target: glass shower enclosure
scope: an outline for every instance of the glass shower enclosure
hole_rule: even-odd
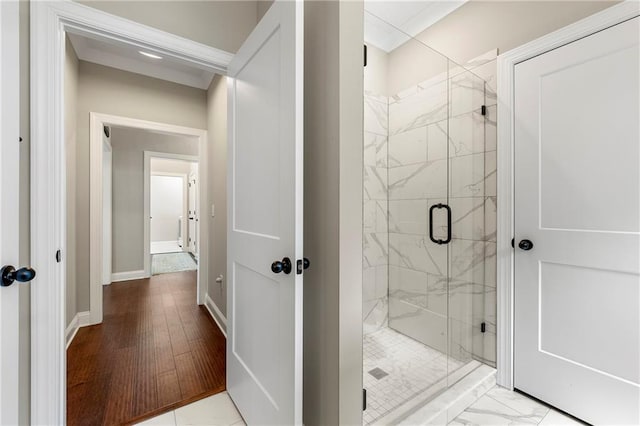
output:
[[[485,183],[495,177],[495,148],[485,142],[486,122],[485,82],[472,72],[371,14],[365,11],[365,43],[367,47],[367,63],[364,69],[363,309],[363,376],[368,405],[363,416],[365,424],[395,424],[482,364],[495,365],[495,338],[487,339],[486,328],[495,326],[495,284],[486,281],[487,258],[495,260],[495,245],[485,223],[495,221],[495,195]]]

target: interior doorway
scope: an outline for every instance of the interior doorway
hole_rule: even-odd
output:
[[[198,254],[197,248],[199,239],[198,232],[199,228],[197,178],[198,162],[173,157],[169,154],[160,158],[157,153],[146,153],[149,157],[149,203],[150,209],[148,219],[150,223],[149,243],[151,259],[151,275],[192,270],[197,270]]]

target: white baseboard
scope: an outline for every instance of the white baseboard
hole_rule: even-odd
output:
[[[90,325],[90,312],[84,311],[76,314],[67,327],[65,331],[66,345],[67,350],[69,346],[77,333],[78,329],[85,326]]]
[[[124,272],[112,273],[112,282],[117,282],[131,280],[139,279],[148,278],[148,276],[144,270],[138,270],[136,271],[128,271]]]
[[[214,320],[225,337],[227,337],[226,330],[226,325],[227,323],[226,318],[220,311],[208,294],[207,294],[205,298],[205,306]]]

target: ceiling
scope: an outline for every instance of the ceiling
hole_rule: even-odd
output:
[[[67,33],[79,59],[85,61],[144,75],[200,89],[207,90],[215,73],[210,70],[204,70],[174,58],[153,59],[142,55],[138,47],[110,40],[100,40],[86,37],[71,33]],[[155,53],[150,51],[146,53]]]
[[[385,1],[365,0],[364,5],[365,11],[370,12],[365,15],[365,41],[389,53],[402,44],[409,40],[409,36],[414,37],[464,4],[468,0],[432,1],[405,1],[399,0],[393,1],[389,0]]]

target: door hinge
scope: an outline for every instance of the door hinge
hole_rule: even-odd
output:
[[[103,130],[106,137],[109,138],[110,136],[110,131],[109,127],[105,125],[104,127],[103,125]]]
[[[481,108],[481,115],[486,116],[487,112],[487,110],[486,105],[482,105]]]
[[[482,321],[481,326],[480,328],[482,333],[485,333],[486,331],[486,324],[487,323],[483,322]]]
[[[60,263],[62,261],[62,257],[61,250],[57,250],[55,254],[55,258],[57,263]]]
[[[367,407],[367,393],[366,389],[363,389],[363,406],[362,410],[365,411],[366,411]]]
[[[367,46],[365,43],[364,48],[364,67],[368,66],[367,65]]]

